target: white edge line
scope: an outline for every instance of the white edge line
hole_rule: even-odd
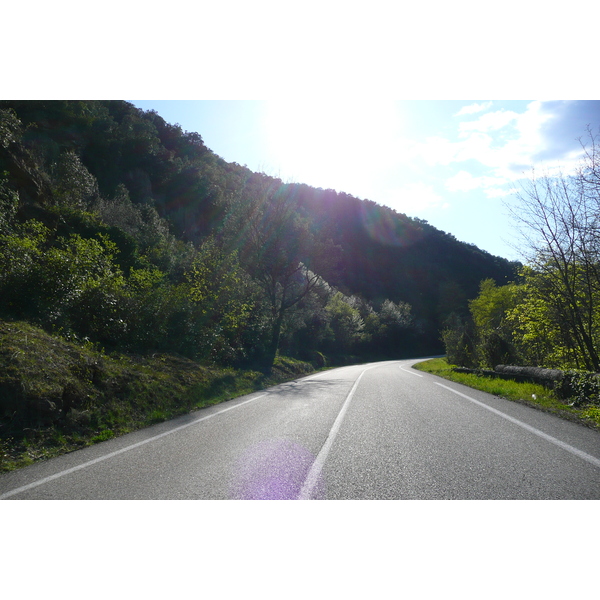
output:
[[[489,406],[443,384],[434,381],[435,384],[444,388],[490,411],[515,424],[546,440],[579,457],[597,467],[600,468],[600,459],[586,453],[525,423]]]
[[[312,465],[298,496],[298,500],[310,500],[310,498],[331,448],[339,430],[352,398],[364,373],[378,365],[374,365],[363,370],[355,382],[344,403],[331,429],[325,442]]]
[[[401,366],[399,366],[399,369],[405,372],[419,377],[423,377],[424,376],[420,374],[412,371],[410,371],[406,369]]]
[[[141,446],[189,427],[228,411],[259,399],[267,395],[266,393],[229,407],[209,415],[205,416],[152,437],[89,461],[36,481],[18,488],[11,490],[0,495],[0,500],[5,499],[49,482],[56,479],[98,463]]]

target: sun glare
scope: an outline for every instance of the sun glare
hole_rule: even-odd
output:
[[[282,177],[288,177],[295,181],[323,187],[330,187],[350,193],[358,193],[357,186],[363,187],[364,183],[381,164],[389,154],[400,126],[398,111],[393,102],[377,101],[336,101],[328,99],[324,100],[268,102],[266,126],[271,160],[279,166]]]

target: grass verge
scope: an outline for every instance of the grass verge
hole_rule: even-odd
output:
[[[591,405],[580,407],[571,406],[559,401],[554,395],[552,391],[540,385],[486,377],[473,374],[459,373],[452,371],[453,365],[449,364],[444,358],[437,358],[414,364],[414,368],[473,388],[482,391],[543,410],[569,420],[578,422],[592,428],[600,429],[600,407]]]
[[[293,379],[315,370],[312,364],[279,356],[269,376],[257,371],[209,366],[184,358],[165,355],[139,356],[105,354],[90,346],[72,343],[25,323],[0,321],[0,472],[9,471],[115,437],[156,423]]]

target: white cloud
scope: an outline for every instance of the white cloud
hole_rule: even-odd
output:
[[[508,194],[509,192],[501,187],[510,182],[506,179],[502,177],[483,176],[475,177],[467,171],[462,170],[446,181],[446,188],[452,192],[467,192],[476,189],[482,189],[488,197],[500,197]]]
[[[492,106],[493,102],[489,101],[481,104],[477,104],[477,103],[463,107],[455,116],[459,116],[465,114],[471,114],[482,111],[486,110]]]
[[[518,119],[519,115],[512,111],[501,110],[497,111],[486,113],[474,121],[463,122],[459,124],[459,131],[461,136],[468,135],[468,131],[476,131],[480,132],[495,131],[503,128],[510,124],[514,121]]]
[[[443,165],[474,160],[488,167],[495,167],[498,163],[498,149],[492,147],[495,139],[484,132],[474,132],[464,139],[454,142],[446,138],[437,136],[427,138],[424,142],[415,144],[412,149],[413,158],[422,159],[429,166]]]
[[[563,104],[535,101],[527,104],[524,111],[501,110],[483,114],[476,119],[459,123],[457,137],[454,141],[446,137],[437,136],[428,138],[423,142],[415,144],[412,149],[412,157],[422,159],[428,166],[445,165],[474,161],[489,169],[489,176],[512,181],[526,176],[532,167],[555,168],[560,164],[566,172],[572,169],[581,155],[581,151],[576,148],[577,143],[575,139],[581,132],[573,130],[573,140],[571,144],[558,146],[552,142],[556,136],[554,130],[564,125],[560,111],[565,110]],[[456,180],[451,180],[450,185],[468,185],[464,175],[460,175]],[[561,132],[563,139],[565,134]]]

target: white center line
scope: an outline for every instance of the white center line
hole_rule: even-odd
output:
[[[310,500],[311,496],[332,446],[348,408],[352,398],[364,373],[378,365],[374,365],[364,369],[356,380],[343,405],[332,427],[324,444],[316,458],[307,476],[298,496],[298,500]]]
[[[597,467],[600,468],[600,459],[586,453],[525,423],[470,397],[447,386],[437,382],[433,383],[444,388],[482,407],[519,426],[544,439],[579,457]]]
[[[208,415],[200,418],[162,433],[128,446],[73,467],[15,489],[11,490],[0,495],[0,500],[5,499],[31,489],[39,486],[56,479],[98,463],[141,446],[189,427],[228,411],[259,399],[267,395],[266,393]]]

